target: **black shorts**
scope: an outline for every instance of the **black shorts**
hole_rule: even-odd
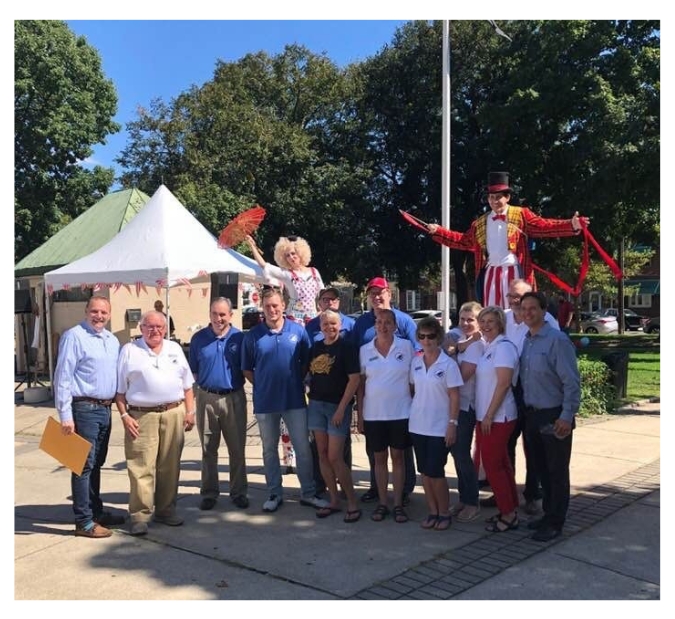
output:
[[[431,478],[445,478],[445,467],[447,463],[449,450],[445,443],[445,437],[430,436],[411,433],[411,437],[413,444],[417,466],[419,473]]]
[[[398,419],[400,420],[374,421],[370,421],[364,420],[364,433],[366,437],[366,449],[372,453],[384,451],[390,448],[402,450],[411,446],[411,442],[410,435],[408,431],[408,419]]]

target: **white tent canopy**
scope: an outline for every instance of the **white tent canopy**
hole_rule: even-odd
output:
[[[215,238],[178,200],[163,184],[136,216],[108,243],[96,251],[56,270],[45,273],[45,283],[49,292],[81,286],[111,286],[119,284],[169,287],[185,283],[194,278],[216,272],[236,273],[251,281],[263,281],[262,269],[252,260],[231,249],[220,249]]]

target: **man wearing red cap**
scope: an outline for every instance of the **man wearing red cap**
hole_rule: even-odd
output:
[[[427,224],[427,229],[432,236],[433,240],[450,248],[474,252],[476,276],[485,268],[481,302],[483,306],[496,305],[505,309],[509,307],[507,296],[510,281],[519,278],[524,279],[536,289],[532,264],[527,242],[529,238],[548,238],[572,236],[579,232],[583,223],[588,224],[588,218],[579,217],[578,211],[570,220],[545,219],[532,212],[529,208],[509,205],[509,201],[513,192],[509,184],[508,172],[490,172],[488,179],[488,201],[492,211],[475,219],[469,230],[463,233],[448,230],[436,224]]]

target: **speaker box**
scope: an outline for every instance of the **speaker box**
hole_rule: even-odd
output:
[[[20,289],[15,289],[15,314],[28,314],[32,313],[32,306],[30,290]]]
[[[239,275],[235,273],[227,273],[219,272],[211,274],[211,302],[220,297],[226,298],[230,300],[233,309],[238,309],[238,293]]]

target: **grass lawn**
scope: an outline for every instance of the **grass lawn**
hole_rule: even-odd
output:
[[[579,346],[580,353],[594,359],[599,359],[605,355],[614,352],[627,352],[629,356],[627,390],[627,397],[620,401],[626,403],[654,397],[660,397],[660,341],[657,335],[637,334],[611,335],[586,335],[589,341],[587,346]],[[583,336],[579,334],[571,334],[572,340],[576,342]]]

